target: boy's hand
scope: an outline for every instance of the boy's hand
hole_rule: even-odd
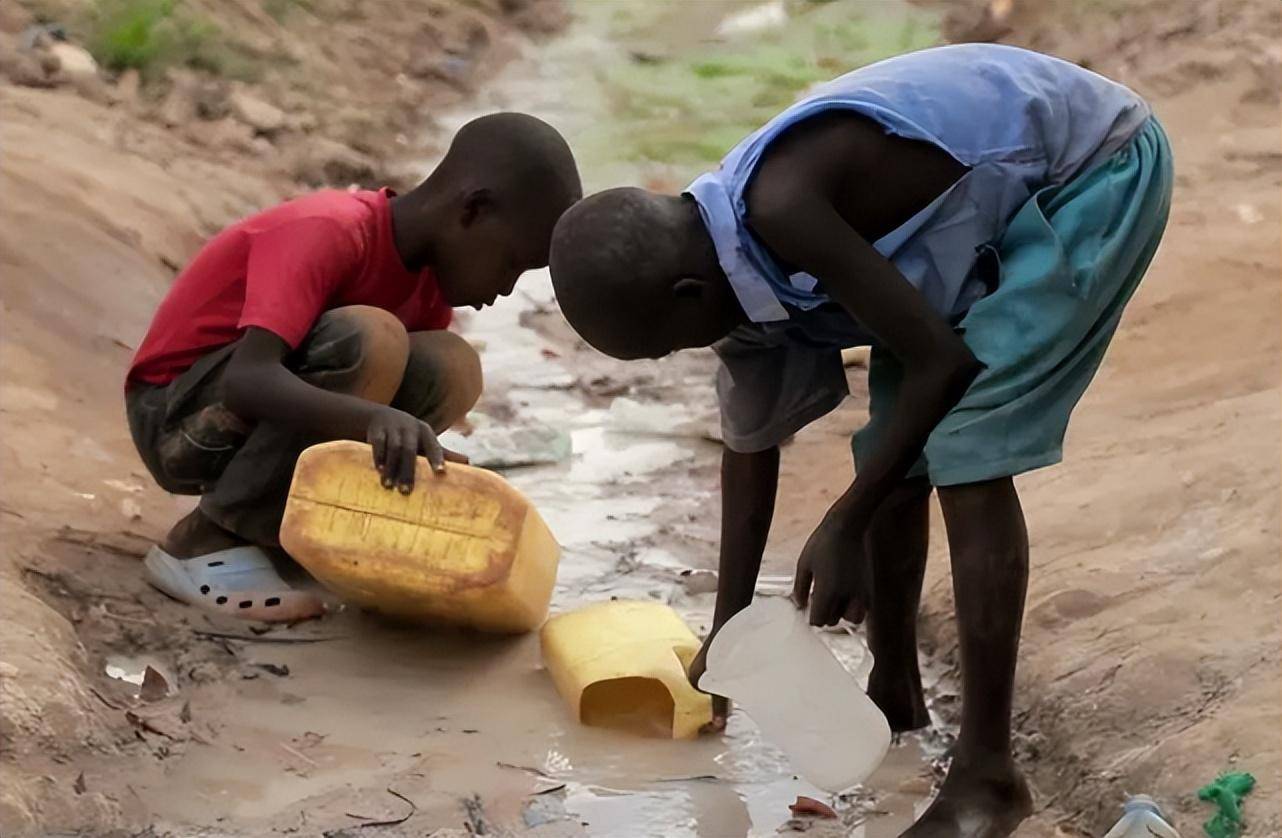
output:
[[[846,614],[862,614],[868,604],[868,566],[863,544],[863,526],[848,520],[833,510],[810,536],[799,557],[792,596],[799,608],[810,606],[810,625],[815,626],[836,625]]]
[[[409,414],[391,407],[383,407],[375,413],[368,426],[367,441],[372,445],[374,465],[381,477],[382,486],[389,489],[394,486],[404,494],[411,493],[414,484],[416,458],[421,454],[426,457],[434,472],[443,472],[445,461],[467,463],[467,458],[442,447],[431,427],[425,422]]]

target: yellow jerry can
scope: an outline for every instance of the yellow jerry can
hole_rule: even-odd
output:
[[[494,472],[450,463],[443,474],[433,472],[423,457],[417,459],[414,490],[408,496],[382,487],[368,444],[340,440],[307,448],[297,462],[280,533],[282,547],[323,584],[345,600],[395,617],[469,627],[488,632],[517,633],[532,631],[544,622],[554,585],[561,550],[549,529],[527,498]]]
[[[712,718],[711,697],[695,690],[687,680],[687,667],[702,645],[672,608],[656,602],[623,600],[602,603],[550,618],[540,634],[544,662],[558,690],[577,719],[585,725],[618,729],[655,737],[694,738]]]

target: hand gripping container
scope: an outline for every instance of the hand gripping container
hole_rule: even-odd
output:
[[[561,549],[539,514],[523,495],[495,473],[454,463],[437,475],[422,457],[417,460],[414,490],[408,496],[382,487],[368,444],[342,441],[321,444],[304,450],[297,463],[280,532],[281,546],[323,584],[347,601],[399,618],[468,627],[495,633],[524,633],[538,628],[545,620],[554,585]]]
[[[551,618],[541,630],[543,660],[558,690],[577,720],[586,725],[617,729],[653,737],[694,738],[711,719],[711,697],[695,690],[689,683],[686,672],[701,643],[671,608],[658,602],[620,600],[601,603]]]

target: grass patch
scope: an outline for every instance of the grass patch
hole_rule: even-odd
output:
[[[114,71],[136,69],[147,77],[154,77],[170,66],[183,66],[217,75],[248,81],[256,79],[261,71],[261,62],[249,49],[228,36],[215,24],[185,9],[178,0],[97,0],[90,7],[85,27],[87,46],[100,64]]]
[[[609,141],[615,153],[642,162],[659,162],[691,173],[717,161],[731,146],[794,102],[807,88],[858,67],[887,57],[939,43],[937,21],[932,14],[904,4],[871,4],[857,0],[827,0],[821,3],[792,3],[786,25],[719,43],[702,42],[669,53],[664,60],[615,64],[601,71],[617,124],[625,128]],[[626,19],[627,28],[636,33],[654,20]],[[614,32],[623,28],[616,19]],[[655,14],[643,6],[643,15]]]

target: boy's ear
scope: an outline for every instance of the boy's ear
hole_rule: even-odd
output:
[[[680,299],[702,298],[706,292],[706,284],[702,279],[686,277],[678,280],[673,287],[673,292],[674,296]]]
[[[470,191],[464,196],[461,221],[464,227],[469,227],[481,216],[493,210],[495,206],[494,195],[490,189],[482,187]]]

